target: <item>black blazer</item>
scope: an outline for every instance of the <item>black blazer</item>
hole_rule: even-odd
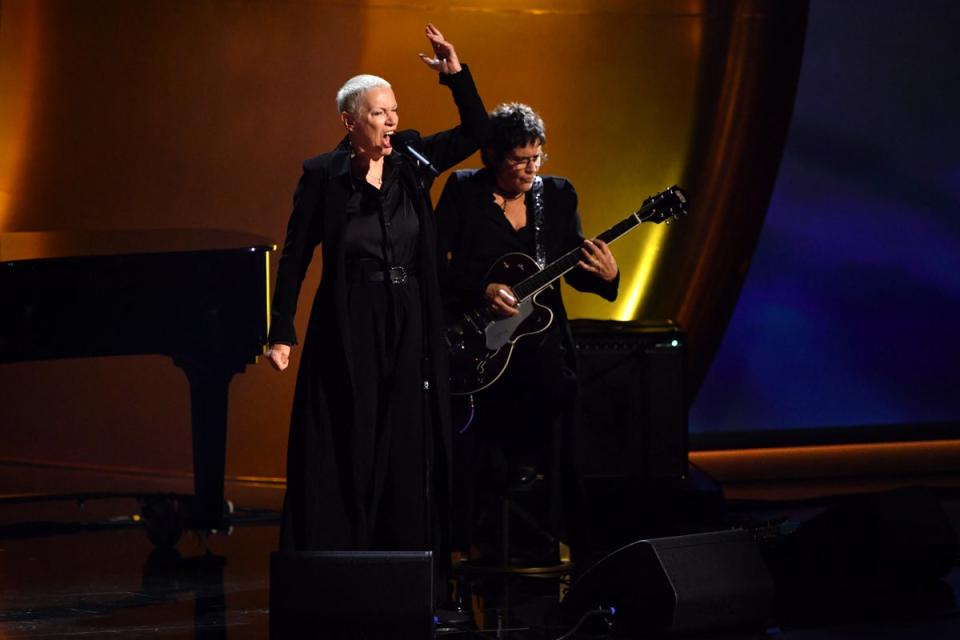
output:
[[[499,256],[498,243],[491,246],[489,221],[484,216],[501,216],[499,209],[492,202],[492,175],[489,169],[457,171],[449,177],[437,206],[442,286],[447,306],[462,312],[483,303],[484,275]],[[543,176],[544,227],[541,233],[548,264],[584,242],[577,205],[577,195],[571,183],[563,177]],[[563,277],[576,290],[595,293],[610,301],[617,298],[619,275],[611,282],[606,282],[577,267]],[[531,195],[527,194],[528,210],[532,210]]]
[[[501,221],[502,212],[492,201],[493,178],[490,169],[457,171],[449,177],[437,205],[437,221],[439,237],[439,258],[442,288],[447,315],[451,316],[482,305],[486,272],[501,254],[499,242],[491,244],[491,235],[498,233],[491,225]],[[577,195],[571,183],[564,177],[543,176],[543,199],[544,221],[541,233],[548,264],[584,242],[577,205]],[[563,277],[576,290],[594,293],[610,301],[617,298],[620,275],[607,282],[576,266]],[[573,347],[560,287],[539,293],[538,301],[550,307],[569,347]],[[532,211],[532,194],[526,196],[528,211]]]
[[[299,340],[293,325],[302,282],[317,244],[322,244],[323,273],[310,316],[299,368],[288,457],[288,492],[294,484],[294,476],[313,477],[309,468],[336,469],[336,459],[306,459],[296,450],[295,433],[307,430],[315,434],[315,441],[331,442],[335,435],[353,431],[354,370],[348,357],[351,327],[348,320],[344,238],[347,222],[346,203],[349,197],[350,149],[345,139],[332,151],[303,162],[303,173],[295,192],[293,208],[279,265],[271,314],[270,343],[295,344]],[[439,452],[437,473],[449,476],[450,438],[449,429],[448,375],[442,313],[436,263],[436,235],[428,192],[434,178],[406,157],[395,152],[385,158],[399,174],[400,184],[416,207],[419,224],[418,280],[423,308],[426,374],[429,385],[427,417],[432,423],[443,450]],[[414,131],[398,133],[414,143],[441,172],[476,152],[487,130],[487,113],[466,65],[460,73],[440,76],[440,83],[451,88],[461,119],[459,127],[422,137]],[[324,486],[299,486],[298,491],[325,492]],[[298,416],[309,416],[309,425],[297,424]],[[295,532],[309,544],[310,532]],[[321,455],[331,456],[329,447],[321,449]],[[324,471],[316,482],[326,482]],[[437,496],[442,502],[450,496]]]

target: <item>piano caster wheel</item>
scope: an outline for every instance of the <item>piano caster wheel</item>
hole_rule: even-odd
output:
[[[178,502],[173,498],[162,496],[145,498],[141,510],[143,520],[146,530],[148,539],[158,548],[174,548],[181,537],[183,530],[183,523]]]
[[[235,508],[233,502],[225,498],[223,510],[224,516],[223,523],[218,527],[209,529],[208,533],[212,534],[229,536],[233,535],[234,527],[230,522],[230,516],[232,516]]]

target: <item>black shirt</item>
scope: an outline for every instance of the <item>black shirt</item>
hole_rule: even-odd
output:
[[[419,223],[413,205],[399,184],[395,162],[388,156],[384,162],[382,187],[378,189],[361,177],[347,176],[351,189],[346,208],[348,220],[344,241],[347,263],[355,263],[366,260],[374,260],[385,268],[400,266],[410,269],[416,262]]]

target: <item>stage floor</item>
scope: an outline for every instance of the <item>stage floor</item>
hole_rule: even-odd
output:
[[[9,500],[0,503],[0,635],[1,639],[82,638],[211,638],[232,640],[269,637],[269,567],[278,532],[277,515],[282,495],[280,487],[244,482],[228,483],[227,494],[237,506],[232,531],[209,535],[184,534],[174,549],[160,552],[148,539],[140,516],[141,502],[136,497],[73,499]],[[709,631],[697,637],[803,640],[838,639],[952,639],[960,637],[960,571],[955,558],[952,571],[909,602],[886,598],[865,607],[838,607],[828,615],[815,615],[790,621],[772,620],[769,629],[746,632]],[[466,623],[437,627],[437,637],[459,638],[556,639],[571,630],[571,623],[560,618],[557,605],[566,576],[484,575],[470,573],[459,582],[471,615]],[[188,492],[188,480],[147,478],[79,470],[62,470],[0,464],[0,486],[12,488],[6,495],[48,495],[70,491]],[[746,502],[730,503],[716,529],[752,523],[779,523],[781,527],[798,526],[831,505],[830,499],[802,503]],[[960,495],[941,488],[935,495],[956,529],[960,514]],[[592,627],[568,638],[617,638]],[[333,637],[324,629],[316,629],[315,638]]]

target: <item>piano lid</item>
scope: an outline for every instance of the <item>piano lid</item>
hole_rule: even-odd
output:
[[[0,233],[0,262],[11,262],[96,256],[145,254],[150,253],[185,253],[197,251],[245,250],[250,251],[272,251],[277,248],[272,241],[263,237],[243,232],[214,229],[113,229],[109,230],[73,230]]]
[[[271,240],[245,233],[207,229],[166,229],[158,230],[100,230],[0,233],[0,336],[0,363],[43,359],[142,354],[199,355],[237,362],[252,362],[263,350],[269,323],[269,252],[274,248]]]

